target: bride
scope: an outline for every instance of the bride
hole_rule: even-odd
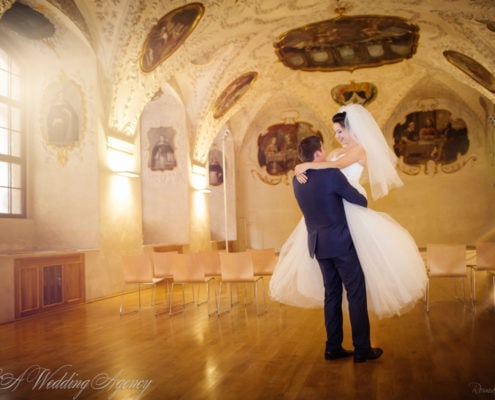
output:
[[[352,238],[365,276],[369,309],[381,318],[401,314],[413,306],[415,302],[424,296],[427,282],[426,268],[414,240],[407,230],[386,214],[343,201]],[[351,184],[366,196],[364,188],[358,183],[364,170],[367,166],[368,178],[373,199],[377,199],[386,195],[391,188],[404,185],[395,170],[396,157],[387,144],[380,129],[371,114],[362,105],[352,104],[341,108],[333,118],[335,136],[343,147],[329,153],[328,161],[319,163],[303,163],[296,166],[296,177],[302,184],[308,179],[304,173],[307,169],[340,168]],[[270,281],[270,294],[273,299],[282,303],[299,307],[312,308],[323,307],[324,295],[323,280],[317,259],[309,257],[307,245],[307,232],[303,217],[298,224],[281,249],[278,262]]]

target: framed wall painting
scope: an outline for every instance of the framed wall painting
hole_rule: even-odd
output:
[[[208,160],[209,182],[210,186],[219,186],[223,183],[224,177],[223,152],[215,145],[217,144],[213,144],[208,154]]]
[[[254,170],[251,172],[264,182],[273,185],[275,185],[283,181],[288,182],[288,175],[300,161],[298,155],[298,143],[307,136],[316,135],[322,136],[321,132],[314,129],[311,124],[303,121],[296,121],[292,123],[285,123],[275,124],[268,127],[265,133],[259,135],[257,142],[258,150],[257,158],[259,167],[263,169],[266,174]]]
[[[400,169],[407,174],[416,175],[422,168],[427,174],[427,171],[451,173],[459,170],[473,157],[469,156],[470,143],[467,125],[463,119],[454,117],[450,111],[442,109],[427,111],[419,111],[408,114],[404,123],[397,124],[394,129],[394,151],[401,161]]]
[[[148,161],[148,167],[153,171],[159,171],[172,170],[177,166],[177,162],[175,152],[175,145],[174,140],[176,132],[174,128],[170,127],[155,127],[149,129],[147,133],[148,141],[150,145],[150,152],[149,150],[150,157]]]
[[[495,79],[494,75],[490,72],[482,65],[472,58],[459,52],[455,51],[448,50],[443,52],[444,57],[451,63],[487,89],[492,92],[495,92]]]
[[[191,3],[173,10],[162,17],[151,29],[148,34],[143,46],[140,57],[140,66],[143,72],[151,72],[181,46],[197,25],[204,13],[205,7],[200,3]]]
[[[44,101],[42,108],[42,120],[41,124],[43,137],[45,144],[57,151],[59,162],[63,165],[67,162],[68,151],[80,145],[84,134],[85,124],[85,115],[83,94],[79,85],[75,82],[62,77],[60,80],[53,83],[46,87],[43,97]]]
[[[258,73],[254,71],[245,73],[237,78],[226,87],[217,99],[214,106],[214,118],[218,119],[224,115],[246,92],[254,81],[257,79]]]

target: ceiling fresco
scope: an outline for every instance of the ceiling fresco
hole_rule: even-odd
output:
[[[342,1],[296,0],[209,0],[198,2],[179,0],[160,1],[135,0],[18,0],[41,14],[54,28],[53,35],[31,45],[28,39],[0,23],[0,36],[9,41],[31,46],[35,55],[42,46],[55,57],[67,56],[91,60],[98,73],[98,84],[104,105],[101,118],[106,133],[135,141],[139,132],[139,120],[145,106],[165,84],[187,109],[192,159],[205,164],[211,142],[228,125],[238,145],[253,139],[267,127],[280,122],[280,115],[287,109],[297,109],[302,119],[318,126],[326,125],[346,96],[362,97],[379,122],[384,123],[402,107],[405,116],[411,106],[403,103],[417,104],[419,92],[424,97],[455,99],[483,119],[486,108],[479,104],[494,104],[493,79],[495,60],[495,9],[492,0],[418,0],[403,2],[388,0],[373,3],[351,0]],[[194,15],[188,15],[177,36],[155,53],[151,37],[163,25],[167,25],[184,10],[192,10]],[[255,82],[234,93],[224,94],[232,83],[248,71],[257,73]],[[14,0],[0,0],[0,17],[12,7]],[[84,75],[87,69],[81,66],[73,78]],[[443,56],[446,51],[460,53],[452,57]],[[368,85],[366,90],[359,90],[360,83]]]
[[[413,56],[417,48],[419,36],[419,29],[417,25],[411,24],[402,18],[387,16],[364,15],[362,16],[340,16],[334,19],[319,22],[297,28],[283,34],[280,40],[275,43],[276,53],[283,64],[290,68],[308,71],[319,70],[326,71],[347,70],[351,71],[358,68],[372,67],[399,62]]]

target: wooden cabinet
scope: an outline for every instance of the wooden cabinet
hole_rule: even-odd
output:
[[[84,254],[65,254],[40,257],[17,258],[14,263],[15,273],[15,317],[18,318],[56,308],[85,302],[85,294]]]

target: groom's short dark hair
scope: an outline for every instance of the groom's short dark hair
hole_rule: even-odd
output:
[[[322,148],[322,140],[321,136],[313,135],[305,138],[301,141],[298,147],[298,154],[301,161],[306,162],[310,162],[314,161],[314,153]]]

